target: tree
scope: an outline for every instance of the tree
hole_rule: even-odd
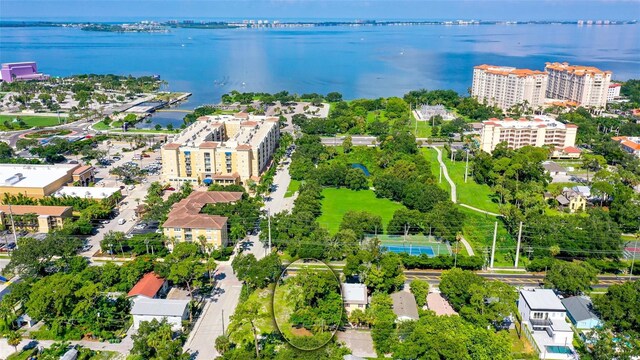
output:
[[[22,340],[22,335],[17,331],[10,331],[7,337],[7,341],[8,345],[13,346],[16,352],[18,352],[17,347],[20,343]]]
[[[61,263],[66,263],[71,257],[75,256],[76,252],[82,245],[82,240],[76,237],[65,236],[57,233],[49,233],[43,241],[26,237],[18,240],[18,247],[12,251],[11,260],[7,268],[16,271],[25,276],[45,275],[45,269],[53,263],[54,257],[60,257]]]
[[[366,176],[361,169],[348,169],[346,175],[345,180],[345,184],[349,189],[354,190],[361,190],[368,189],[368,181]]]
[[[344,153],[346,154],[350,152],[353,145],[352,138],[350,135],[347,135],[343,141],[343,143],[342,144]]]
[[[343,217],[343,219],[340,225],[340,230],[345,230],[349,229],[353,231],[359,239],[363,239],[366,234],[382,233],[383,227],[381,217],[377,215],[363,211],[347,211]]]
[[[413,279],[410,284],[410,289],[416,300],[416,302],[419,307],[423,307],[426,303],[426,299],[429,291],[429,285],[425,280]]]
[[[377,264],[372,264],[367,271],[364,272],[364,282],[371,291],[376,292],[390,293],[400,288],[404,282],[405,278],[403,271],[402,261],[398,255],[394,253],[385,253]]]
[[[255,348],[256,358],[260,357],[259,349],[258,332],[259,330],[257,326],[258,321],[269,316],[262,308],[262,305],[257,300],[249,299],[243,303],[239,304],[231,318],[231,325],[229,330],[232,337],[239,336],[244,337],[249,331],[252,335]]]
[[[469,303],[472,295],[468,290],[472,285],[481,285],[485,282],[483,278],[470,271],[469,271],[456,268],[443,272],[439,286],[439,288],[442,293],[456,311],[459,311],[465,304]]]
[[[218,353],[222,355],[230,349],[231,345],[229,338],[225,335],[219,335],[215,340],[215,348]]]
[[[182,343],[181,338],[174,339],[170,324],[164,319],[159,323],[155,318],[151,321],[144,321],[140,323],[137,333],[132,335],[133,345],[131,352],[132,355],[138,355],[141,359],[162,360],[166,359],[177,360],[186,360],[190,358],[190,354],[182,352]]]
[[[325,98],[328,102],[338,102],[342,101],[342,94],[341,94],[338,92],[331,92],[327,94]]]
[[[602,319],[616,331],[621,332],[632,331],[640,335],[640,309],[638,305],[640,302],[640,279],[636,281],[613,285],[608,288],[606,294],[592,297],[595,310],[601,315]]]
[[[393,302],[391,298],[388,294],[376,293],[371,297],[371,304],[368,310],[371,314],[372,322],[372,327],[371,334],[375,349],[379,356],[383,356],[391,351],[393,345],[398,339],[394,336],[396,316],[392,309]]]
[[[426,314],[417,321],[413,322],[404,322],[398,325],[398,337],[393,338],[393,358],[400,359],[480,359],[484,360],[497,359],[512,359],[511,344],[507,332],[496,333],[491,330],[473,325],[457,316],[436,316],[432,314]]]
[[[206,271],[206,266],[201,262],[201,258],[198,247],[195,243],[181,242],[175,246],[172,253],[166,257],[164,263],[169,268],[169,272],[167,279],[172,281],[177,284],[186,286],[191,297],[193,295],[193,291],[202,285],[202,279]]]
[[[402,203],[410,209],[415,209],[424,212],[429,212],[437,203],[449,200],[449,194],[444,190],[443,190],[436,185],[430,185],[418,183],[414,183],[409,185],[405,188]]]
[[[556,261],[547,273],[544,280],[545,287],[549,288],[553,288],[561,292],[566,295],[579,295],[591,289],[591,285],[598,283],[597,275],[597,271],[594,267],[587,263],[581,263],[560,261]]]

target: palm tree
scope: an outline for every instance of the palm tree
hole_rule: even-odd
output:
[[[7,339],[8,339],[8,345],[13,346],[16,352],[18,352],[17,347],[20,343],[22,340],[22,336],[19,332],[15,331],[11,331],[13,332],[10,332]]]

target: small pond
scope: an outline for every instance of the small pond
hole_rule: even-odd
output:
[[[362,164],[358,163],[353,163],[355,164],[351,164],[352,169],[353,168],[356,168],[362,170],[367,177],[370,176],[370,172],[368,171],[367,167]]]

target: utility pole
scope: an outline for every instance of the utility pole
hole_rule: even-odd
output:
[[[17,235],[14,221],[12,209],[12,205],[10,204],[9,204],[9,211],[11,224],[15,247],[17,250]],[[9,248],[7,245],[7,250],[8,252]]]
[[[487,257],[489,250],[487,246],[483,247],[483,269],[486,269],[487,261]]]
[[[515,266],[513,267],[517,268],[518,266],[519,258],[519,254],[521,243],[522,228],[523,224],[524,223],[520,222],[517,243],[515,258]]]
[[[469,155],[469,151],[467,148],[466,154],[466,158],[465,173],[464,180],[465,184],[467,182],[468,174],[468,167]]]
[[[494,231],[492,247],[491,253],[490,268],[494,268],[495,252],[496,243],[497,233],[497,228],[498,222],[496,221],[494,225]]]
[[[271,223],[270,210],[267,210],[268,220],[268,253],[270,256],[271,252]]]

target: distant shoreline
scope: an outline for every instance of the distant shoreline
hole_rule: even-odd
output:
[[[491,21],[469,20],[434,21],[344,21],[285,21],[287,22],[254,20],[234,21],[213,21],[173,20],[160,22],[149,21],[137,22],[63,22],[41,21],[0,21],[0,28],[23,27],[70,27],[88,31],[125,32],[165,32],[173,28],[198,29],[234,29],[297,28],[320,27],[335,27],[344,26],[355,27],[378,26],[465,26],[488,25],[565,25],[588,26],[631,25],[638,24],[637,20],[624,21],[618,20],[605,20],[545,21]]]

